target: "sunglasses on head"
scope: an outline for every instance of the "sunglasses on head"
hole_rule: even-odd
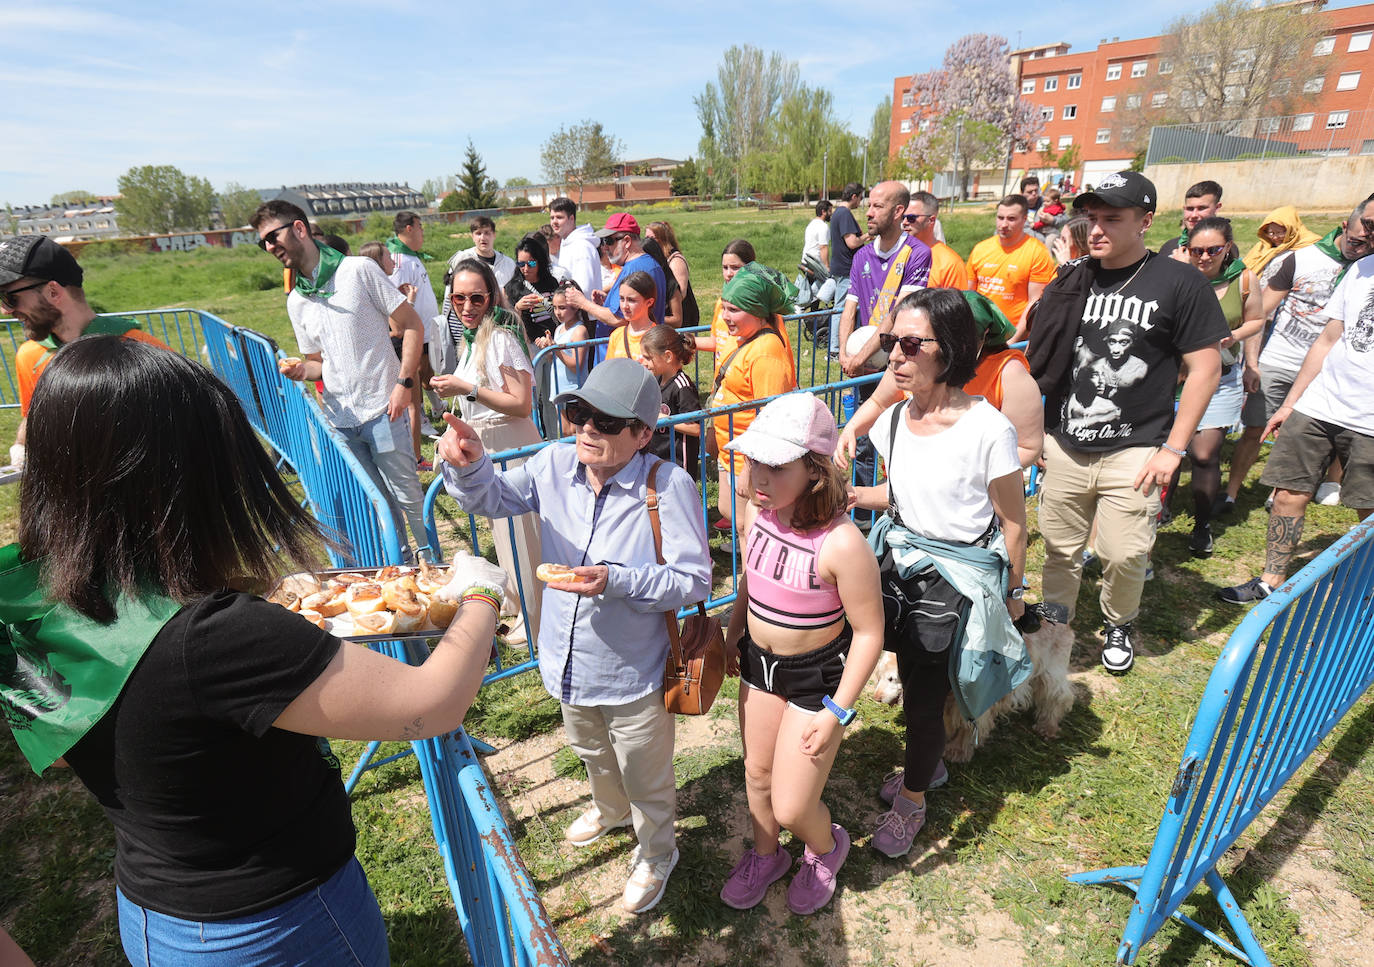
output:
[[[884,352],[889,353],[899,344],[905,356],[912,357],[919,355],[923,350],[923,343],[938,343],[939,339],[932,337],[922,337],[908,336],[898,337],[890,333],[880,333],[878,337],[880,349]]]
[[[463,305],[470,302],[476,307],[480,307],[488,301],[487,295],[480,293],[474,293],[470,295],[462,293],[455,292],[451,294],[451,302],[455,305]]]
[[[616,435],[637,421],[631,418],[615,417],[599,412],[587,404],[577,401],[571,401],[564,407],[564,415],[574,427],[580,428],[590,421],[597,431],[608,436]]]
[[[1215,257],[1225,251],[1230,247],[1226,244],[1207,246],[1203,247],[1197,246],[1190,246],[1187,250],[1192,257],[1200,257],[1204,255],[1211,257]]]

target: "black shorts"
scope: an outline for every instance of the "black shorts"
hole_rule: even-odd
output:
[[[399,337],[391,336],[390,338],[395,354],[399,360],[402,355],[403,338]],[[430,344],[424,343],[422,349],[422,355],[427,356]]]
[[[1284,423],[1261,476],[1261,484],[1296,492],[1312,494],[1322,482],[1333,459],[1340,456],[1344,469],[1341,490],[1341,504],[1358,510],[1374,507],[1374,438],[1340,426],[1294,411]]]
[[[852,629],[847,623],[831,642],[811,652],[798,655],[779,656],[759,648],[745,631],[739,642],[739,661],[741,680],[751,687],[779,696],[801,710],[813,713],[823,710],[822,698],[835,694],[843,675],[852,638]]]

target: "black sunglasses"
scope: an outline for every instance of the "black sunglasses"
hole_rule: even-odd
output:
[[[0,292],[0,303],[6,310],[14,310],[17,306],[17,301],[14,297],[23,292],[28,291],[42,287],[46,285],[47,281],[40,281],[24,286]]]
[[[291,228],[295,223],[294,221],[281,226],[267,233],[258,241],[258,245],[261,250],[266,251],[269,244],[276,246],[280,244],[279,240],[279,236],[282,231]]]
[[[583,403],[571,400],[564,408],[564,415],[574,427],[580,428],[590,421],[597,431],[608,436],[618,435],[630,425],[639,422],[631,418],[615,417],[602,413]]]
[[[918,337],[910,336],[898,337],[890,333],[880,333],[878,336],[880,349],[889,354],[895,346],[900,346],[904,355],[908,357],[915,357],[923,351],[923,343],[938,343],[939,339],[932,337]]]
[[[1203,247],[1199,246],[1190,246],[1187,250],[1192,257],[1202,257],[1204,254],[1210,257],[1215,257],[1220,254],[1228,248],[1230,244],[1221,244],[1219,245],[1207,246]]]

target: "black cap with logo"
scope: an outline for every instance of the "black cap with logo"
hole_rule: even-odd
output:
[[[82,286],[83,271],[77,261],[64,247],[45,236],[38,235],[25,237],[12,237],[0,242],[0,285],[5,285],[24,278],[55,281],[64,286]]]
[[[1123,171],[1107,175],[1093,190],[1078,194],[1074,201],[1074,209],[1078,210],[1091,202],[1117,208],[1138,207],[1148,212],[1155,212],[1157,195],[1154,184],[1141,173],[1130,171]]]

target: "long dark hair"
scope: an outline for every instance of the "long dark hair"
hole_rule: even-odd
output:
[[[49,597],[98,622],[114,620],[118,595],[157,593],[185,603],[228,586],[239,575],[264,576],[277,572],[286,558],[311,567],[324,539],[321,530],[286,486],[252,429],[232,391],[212,371],[173,352],[111,335],[79,339],[58,352],[37,385],[28,417],[27,468],[21,485],[19,542],[25,559],[41,561],[42,582]]]
[[[525,235],[516,246],[516,256],[523,250],[529,252],[537,263],[537,276],[534,286],[541,293],[551,292],[557,287],[558,281],[551,271],[551,261],[547,242],[542,235],[536,232]],[[518,270],[513,279],[524,280],[523,272]]]

